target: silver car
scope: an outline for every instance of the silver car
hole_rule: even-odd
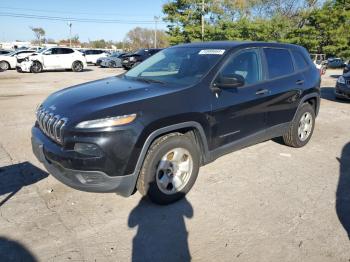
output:
[[[106,67],[113,68],[122,67],[122,63],[121,60],[122,56],[126,53],[114,53],[110,56],[101,58],[98,59],[97,64],[98,64],[102,67]]]

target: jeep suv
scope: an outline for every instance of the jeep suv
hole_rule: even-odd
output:
[[[52,175],[65,184],[80,190],[94,192],[114,192],[127,197],[137,190],[158,204],[169,204],[183,197],[194,185],[200,167],[229,152],[276,137],[283,137],[285,144],[294,147],[301,147],[307,144],[312,136],[320,103],[320,75],[305,49],[296,45],[256,42],[211,42],[179,45],[161,51],[124,74],[67,88],[52,94],[37,109],[37,120],[32,130],[32,144],[34,153]]]

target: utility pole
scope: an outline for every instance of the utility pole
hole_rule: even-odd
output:
[[[204,40],[204,14],[205,10],[204,6],[205,8],[204,4],[205,6],[204,0],[202,0],[201,9],[201,29],[202,43]]]
[[[154,36],[154,48],[157,48],[157,25],[159,17],[160,16],[154,16],[155,25]]]
[[[71,32],[72,22],[68,22],[69,30],[69,42],[70,48],[72,46],[71,39],[72,41]]]

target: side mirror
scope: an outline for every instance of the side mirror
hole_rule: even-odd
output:
[[[237,88],[238,87],[244,86],[245,82],[245,78],[240,75],[236,74],[232,74],[232,75],[219,76],[215,82],[214,83],[214,87],[217,87],[223,89]]]

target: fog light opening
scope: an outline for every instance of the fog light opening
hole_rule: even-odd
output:
[[[97,145],[88,143],[76,143],[74,146],[74,151],[78,152],[78,153],[90,156],[98,157],[102,157],[103,156],[103,152],[101,150]]]

